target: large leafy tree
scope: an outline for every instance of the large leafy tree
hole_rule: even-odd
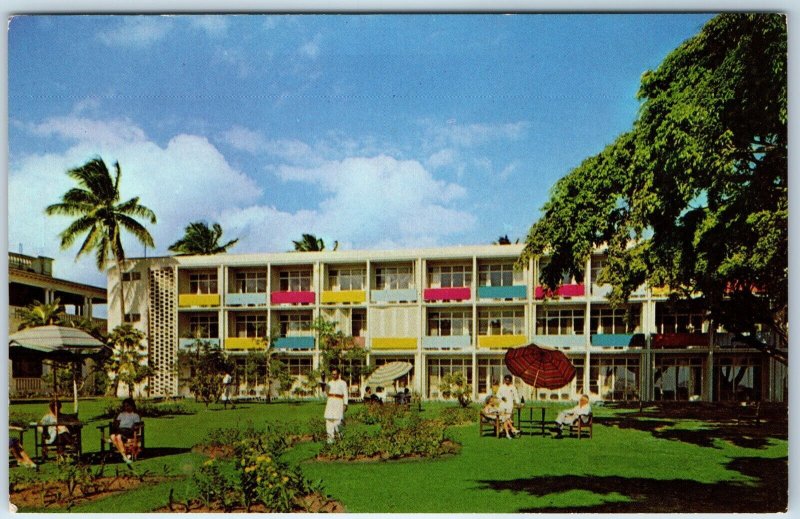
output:
[[[56,299],[51,303],[43,303],[36,301],[21,310],[21,321],[19,327],[21,329],[50,325],[57,325],[61,324],[65,321],[66,317],[63,306],[60,303],[60,299]]]
[[[151,235],[147,230],[136,218],[145,218],[152,224],[156,224],[156,217],[153,211],[139,203],[139,198],[135,197],[123,202],[120,201],[120,187],[121,169],[118,161],[114,165],[115,172],[113,178],[102,158],[97,157],[79,167],[71,169],[66,173],[79,185],[65,192],[60,203],[49,205],[44,212],[49,215],[64,215],[76,218],[61,234],[61,249],[68,249],[82,234],[86,236],[78,252],[77,257],[94,251],[98,270],[104,271],[109,261],[114,261],[120,274],[119,289],[121,322],[125,322],[125,311],[123,287],[121,277],[125,254],[122,244],[122,230],[129,232],[142,244],[153,247],[154,243]]]
[[[324,251],[326,247],[323,238],[318,238],[312,234],[307,234],[303,233],[300,240],[293,240],[294,250],[297,252]],[[333,250],[338,250],[338,241],[335,241]]]
[[[599,280],[613,284],[612,301],[621,303],[642,283],[670,287],[679,297],[699,294],[711,321],[735,333],[755,347],[766,347],[751,339],[759,325],[767,325],[785,346],[787,337],[788,283],[787,114],[787,47],[786,20],[782,15],[730,13],[715,17],[697,34],[671,53],[656,70],[644,73],[639,94],[642,109],[632,129],[560,180],[554,187],[542,215],[530,230],[521,260],[547,252],[552,256],[541,272],[541,281],[553,288],[564,272],[580,277],[590,254],[595,247],[607,247],[609,261]],[[780,358],[778,350],[764,349]]]
[[[136,329],[131,324],[124,324],[115,328],[108,336],[108,342],[113,351],[107,367],[114,376],[113,385],[113,395],[117,394],[119,384],[125,384],[128,390],[128,396],[133,397],[134,387],[149,378],[155,372],[147,363],[148,356],[142,344],[145,338],[144,333]]]
[[[221,246],[219,242],[223,233],[222,227],[218,223],[214,223],[210,228],[206,222],[199,221],[190,223],[185,229],[185,233],[183,237],[170,246],[169,250],[180,255],[210,255],[224,253],[231,247],[238,242],[238,238],[231,240]]]

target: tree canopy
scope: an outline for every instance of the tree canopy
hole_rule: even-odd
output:
[[[199,221],[190,223],[185,229],[185,233],[183,237],[171,245],[170,244],[169,250],[179,255],[210,255],[224,253],[231,247],[238,242],[238,238],[221,245],[219,243],[223,233],[222,227],[218,223],[214,223],[210,228],[206,222]]]
[[[643,75],[638,96],[642,104],[633,128],[596,155],[589,158],[557,182],[539,220],[531,227],[520,262],[545,253],[551,256],[540,272],[541,281],[553,289],[565,273],[581,278],[591,251],[605,247],[609,258],[599,280],[613,285],[612,302],[623,302],[641,283],[669,287],[679,295],[699,294],[709,311],[709,318],[732,332],[753,332],[760,323],[769,326],[785,343],[787,330],[788,284],[787,47],[786,21],[783,15],[731,13],[716,16],[698,33],[669,54],[658,68]]]
[[[293,240],[294,250],[297,252],[301,252],[322,251],[326,249],[323,238],[317,238],[316,235],[304,233],[300,240]],[[333,250],[336,251],[338,248],[338,241],[335,241]]]

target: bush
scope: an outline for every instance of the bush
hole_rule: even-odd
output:
[[[390,403],[384,404],[369,403],[360,406],[347,416],[349,420],[366,424],[377,424],[388,425],[397,420],[406,417],[409,413],[409,409],[405,406],[400,406]]]
[[[451,407],[442,409],[438,418],[447,426],[469,424],[475,422],[476,418],[477,412],[473,407],[459,407],[455,408]]]
[[[156,417],[174,415],[190,415],[195,413],[181,403],[171,402],[158,403],[145,401],[141,401],[136,404],[137,413],[143,418],[148,417]],[[121,407],[119,403],[115,403],[107,406],[99,417],[102,418],[114,419],[121,411]]]

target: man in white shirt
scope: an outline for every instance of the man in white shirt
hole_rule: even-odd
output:
[[[513,413],[514,405],[520,403],[520,398],[517,389],[513,384],[511,375],[505,375],[503,382],[499,387],[496,395],[500,401],[499,406],[501,419],[511,423]],[[518,436],[519,432],[512,424],[510,434],[507,430],[507,436],[510,437],[509,435]]]
[[[558,439],[562,436],[564,427],[568,427],[574,423],[579,419],[583,419],[583,417],[591,415],[592,412],[589,397],[585,394],[580,397],[578,405],[568,410],[561,411],[556,419],[556,426],[553,431]]]
[[[334,367],[330,369],[330,379],[327,385],[327,401],[324,416],[326,421],[327,443],[333,443],[340,430],[346,408],[348,404],[348,387],[346,382],[340,378],[340,373],[338,368]]]

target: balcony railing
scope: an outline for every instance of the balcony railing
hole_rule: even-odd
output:
[[[535,289],[535,299],[543,299],[546,297],[580,297],[585,295],[585,286],[582,284],[566,284],[559,286],[555,291],[538,285]]]
[[[680,348],[703,347],[709,345],[709,337],[707,333],[666,333],[662,334],[653,334],[651,344],[653,348],[663,349],[670,348]]]
[[[316,300],[316,294],[312,291],[280,291],[271,293],[271,304],[314,304]]]
[[[527,296],[526,286],[522,285],[515,285],[513,286],[482,286],[478,287],[478,299],[525,299]]]
[[[194,348],[197,342],[203,342],[208,344],[211,346],[220,347],[220,338],[201,338],[197,339],[193,338],[179,338],[179,349],[190,349]]]
[[[471,345],[471,336],[467,335],[463,335],[459,336],[426,336],[422,338],[422,347],[426,350],[457,350],[468,349]]]
[[[220,294],[216,293],[212,294],[179,294],[179,307],[212,307],[220,305]]]
[[[418,297],[416,289],[412,288],[406,289],[398,289],[376,290],[372,290],[370,293],[371,300],[374,302],[416,302]]]
[[[265,343],[258,338],[252,337],[229,337],[225,339],[225,350],[242,350],[265,349]]]
[[[291,337],[280,337],[275,340],[274,347],[278,349],[299,350],[313,350],[314,348],[315,340],[313,336],[295,336]]]
[[[456,287],[452,288],[428,288],[423,291],[423,299],[427,301],[464,300],[469,300],[471,297],[471,289],[468,287]]]
[[[325,304],[348,303],[364,303],[366,300],[366,292],[363,290],[343,290],[339,291],[330,290],[326,291],[323,291],[321,295],[321,303]]]
[[[638,333],[636,334],[595,334],[591,336],[591,345],[595,347],[610,348],[645,347],[645,341],[644,334]]]
[[[540,346],[548,347],[567,350],[578,349],[585,349],[586,339],[584,335],[533,335],[533,342]]]
[[[376,337],[371,339],[371,349],[376,350],[417,350],[417,338],[401,337]]]
[[[232,306],[267,306],[267,293],[228,293],[225,297],[226,304]]]
[[[39,394],[44,392],[43,382],[41,378],[37,377],[19,377],[13,379],[15,393],[19,395],[34,394]]]
[[[528,342],[526,335],[478,335],[478,346],[483,348],[500,349],[512,348],[526,344]]]

